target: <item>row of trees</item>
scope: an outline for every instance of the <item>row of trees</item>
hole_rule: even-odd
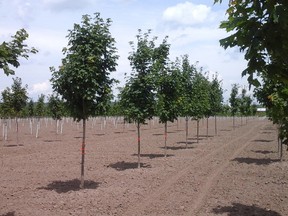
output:
[[[1,118],[7,119],[10,118],[16,118],[16,123],[18,118],[32,118],[51,117],[55,119],[60,119],[68,114],[65,110],[64,102],[54,95],[48,96],[48,103],[45,102],[45,95],[41,94],[35,103],[31,98],[29,101],[27,90],[27,85],[22,86],[22,82],[21,78],[15,77],[17,78],[13,78],[13,84],[2,91],[1,93],[0,114]]]
[[[151,37],[151,31],[144,33],[139,29],[136,43],[131,42],[132,51],[128,57],[133,71],[130,76],[126,78],[126,83],[120,94],[120,104],[127,121],[132,121],[136,122],[138,134],[138,167],[140,167],[140,126],[150,119],[154,116],[159,116],[160,122],[164,124],[165,150],[166,153],[167,122],[176,120],[178,116],[182,116],[186,117],[186,141],[188,134],[188,120],[190,117],[198,122],[201,118],[215,115],[220,111],[223,98],[223,91],[221,87],[221,83],[216,74],[211,82],[203,72],[203,68],[198,68],[197,65],[190,64],[188,55],[184,55],[173,62],[169,61],[169,50],[170,46],[167,42],[167,36],[160,44],[156,45],[157,37]]]
[[[249,0],[245,1],[229,1],[227,12],[228,18],[220,24],[220,28],[226,29],[227,32],[233,33],[219,42],[225,49],[229,47],[239,47],[241,51],[245,53],[245,58],[248,62],[247,67],[242,73],[243,76],[248,74],[248,80],[250,84],[255,86],[255,95],[260,102],[265,105],[268,111],[267,113],[272,121],[279,126],[279,138],[281,145],[281,149],[283,143],[288,145],[288,64],[287,60],[288,48],[288,13],[288,2],[280,0],[271,1],[261,0]],[[223,1],[221,0],[214,0],[215,3]]]
[[[150,119],[156,114],[165,125],[165,135],[167,132],[167,122],[175,120],[179,115],[190,116],[197,119],[214,114],[212,108],[220,107],[222,100],[222,91],[220,83],[217,79],[217,75],[214,79],[218,86],[219,98],[216,105],[211,104],[212,91],[210,86],[212,86],[205,75],[194,66],[190,64],[187,56],[170,63],[168,58],[170,45],[167,42],[167,37],[158,45],[156,45],[156,37],[150,39],[150,31],[144,34],[139,30],[137,37],[137,43],[131,42],[132,51],[129,56],[130,64],[132,68],[131,76],[128,77],[126,84],[120,94],[120,105],[127,120],[136,122],[138,133],[138,166],[140,166],[140,125],[145,124],[146,120]],[[83,131],[81,167],[81,180],[80,187],[84,186],[85,137],[86,129],[86,121],[90,116],[104,114],[107,110],[107,105],[111,100],[112,85],[116,81],[109,77],[110,73],[116,70],[118,57],[115,45],[115,40],[110,33],[109,28],[111,24],[111,19],[103,20],[97,12],[94,17],[87,15],[83,16],[81,24],[74,24],[74,28],[69,31],[68,38],[69,40],[67,48],[62,49],[65,56],[58,70],[51,66],[52,77],[51,81],[54,91],[59,94],[68,106],[71,115],[78,121],[83,120]]]
[[[151,38],[151,30],[144,34],[139,30],[136,43],[130,42],[132,50],[129,56],[132,73],[126,80],[126,86],[121,90],[119,104],[127,121],[136,121],[138,132],[138,164],[140,168],[140,126],[156,115],[165,126],[165,138],[167,134],[167,122],[176,120],[178,116],[186,116],[186,138],[188,135],[188,119],[192,118],[198,122],[201,118],[216,115],[220,110],[223,98],[221,84],[216,74],[210,81],[202,68],[190,63],[187,55],[178,58],[173,62],[168,59],[170,46],[167,41],[167,36],[158,46],[156,37]],[[56,95],[49,98],[49,105],[54,117],[57,118],[61,116],[61,101],[65,102],[69,114],[77,121],[83,121],[83,136],[81,152],[81,181],[80,188],[84,187],[85,136],[87,119],[91,116],[103,115],[107,112],[109,104],[112,98],[112,85],[118,81],[110,78],[110,73],[116,71],[118,57],[115,45],[115,40],[110,33],[111,19],[103,20],[98,12],[94,17],[83,15],[81,24],[74,24],[74,28],[68,33],[68,46],[63,49],[64,58],[62,60],[62,65],[57,69],[50,67],[52,75],[51,81],[53,89]],[[24,103],[27,99],[26,93],[27,87],[21,88],[21,79],[14,79],[14,83],[11,89],[7,88],[2,95],[4,108],[8,103],[6,113],[18,117],[20,112],[16,105],[11,102],[20,95],[13,89],[17,84],[20,88],[23,99],[20,108],[24,108]],[[38,101],[36,107],[44,104],[44,96],[41,96]],[[35,113],[41,117],[43,113]]]

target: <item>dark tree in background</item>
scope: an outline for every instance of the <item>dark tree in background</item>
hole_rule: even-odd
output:
[[[239,107],[239,101],[237,97],[238,96],[238,92],[239,86],[237,84],[233,84],[232,87],[229,100],[231,112],[232,118],[233,116],[233,130],[235,127],[235,116],[238,111]]]
[[[26,84],[23,88],[22,86],[22,82],[21,78],[15,77],[17,78],[13,78],[13,83],[11,87],[11,105],[14,115],[16,119],[16,123],[17,139],[17,146],[19,141],[18,137],[19,127],[18,123],[18,119],[21,113],[25,107],[27,103],[28,98],[27,93],[28,95],[27,90],[28,86]]]
[[[223,96],[222,81],[218,79],[218,75],[216,73],[212,78],[212,80],[210,84],[210,111],[211,111],[210,115],[215,117],[215,135],[217,135],[217,114],[221,112],[223,105],[222,106],[223,100]]]

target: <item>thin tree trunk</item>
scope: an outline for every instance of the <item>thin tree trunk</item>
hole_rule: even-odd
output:
[[[165,157],[167,157],[167,120],[165,123],[164,135],[165,143],[165,149],[164,154],[165,152]]]
[[[208,138],[209,132],[209,117],[207,117],[206,124],[207,122],[206,129],[206,138]]]
[[[235,128],[235,116],[233,114],[233,131]]]
[[[217,135],[217,118],[215,114],[214,118],[215,122],[215,135]]]
[[[140,161],[140,124],[138,120],[137,125],[138,139],[138,168],[142,167],[141,166]]]
[[[199,143],[199,121],[201,120],[197,119],[197,143]]]
[[[17,140],[17,147],[19,144],[19,130],[18,117],[16,117],[16,126]]]
[[[283,143],[281,139],[280,140],[280,161],[282,161],[283,153]]]
[[[40,118],[38,118],[36,129],[36,138],[38,138],[40,126]]]
[[[31,136],[33,132],[33,125],[32,118],[30,118],[30,132]]]
[[[186,150],[188,146],[188,116],[186,116]]]
[[[82,140],[81,155],[81,177],[80,188],[83,189],[84,187],[84,171],[85,155],[85,147],[86,131],[86,119],[83,119],[83,135]]]

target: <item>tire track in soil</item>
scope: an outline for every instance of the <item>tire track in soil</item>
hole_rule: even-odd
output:
[[[203,162],[222,151],[226,147],[232,144],[241,140],[247,140],[244,145],[237,145],[237,149],[229,155],[233,154],[227,159],[224,158],[225,162],[220,164],[220,166],[207,177],[208,181],[201,187],[199,191],[199,196],[195,200],[192,205],[192,207],[188,209],[188,215],[196,215],[197,211],[199,211],[204,201],[210,190],[213,185],[214,181],[222,172],[228,165],[230,160],[237,156],[241,151],[249,145],[249,141],[254,138],[258,134],[254,131],[259,128],[259,124],[263,123],[262,121],[258,121],[253,127],[251,127],[248,131],[224,144],[215,150],[210,152],[202,157],[200,159],[193,163],[193,166],[190,164],[186,166],[176,173],[163,184],[159,187],[152,193],[141,200],[138,200],[137,204],[133,205],[125,211],[122,215],[141,215],[147,206],[154,202],[156,200],[170,188],[182,177],[189,174],[189,170],[194,168],[198,166]]]
[[[211,189],[215,183],[218,177],[226,168],[229,164],[231,160],[232,160],[240,154],[245,148],[251,144],[251,140],[256,139],[254,138],[258,136],[258,133],[255,133],[251,134],[256,130],[254,129],[258,129],[258,124],[252,128],[249,132],[244,135],[247,136],[244,143],[241,142],[241,145],[234,152],[229,158],[224,159],[224,163],[221,163],[219,167],[215,170],[207,177],[207,181],[203,184],[199,191],[199,195],[194,201],[191,208],[189,209],[187,214],[185,215],[197,215],[203,205],[205,201],[205,199],[209,193]],[[237,139],[237,141],[242,139],[243,135],[241,137]],[[252,136],[248,136],[251,135],[252,134]]]

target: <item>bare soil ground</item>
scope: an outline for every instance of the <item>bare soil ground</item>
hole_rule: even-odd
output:
[[[196,122],[189,122],[189,130],[188,149],[185,148],[185,120],[169,124],[168,131],[168,155],[164,158],[164,127],[155,120],[146,125],[142,126],[141,147],[141,168],[137,170],[137,137],[135,125],[126,126],[120,121],[115,125],[115,120],[109,118],[105,127],[103,119],[89,120],[87,126],[87,142],[85,160],[85,189],[79,190],[82,128],[80,124],[64,119],[63,134],[57,135],[55,121],[42,119],[39,138],[35,138],[36,121],[33,125],[33,134],[31,135],[28,120],[21,120],[18,145],[14,121],[8,128],[8,141],[0,140],[0,216],[29,216],[33,215],[50,216],[83,215],[87,216],[102,215],[167,215],[208,216],[212,215],[231,216],[288,216],[288,159],[285,151],[283,161],[279,161],[278,156],[276,128],[265,118],[252,118],[242,125],[239,118],[236,122],[236,129],[232,129],[232,118],[218,118],[218,135],[214,135],[214,118],[209,119],[209,136],[206,138],[206,121],[200,121],[200,142],[196,141]]]

